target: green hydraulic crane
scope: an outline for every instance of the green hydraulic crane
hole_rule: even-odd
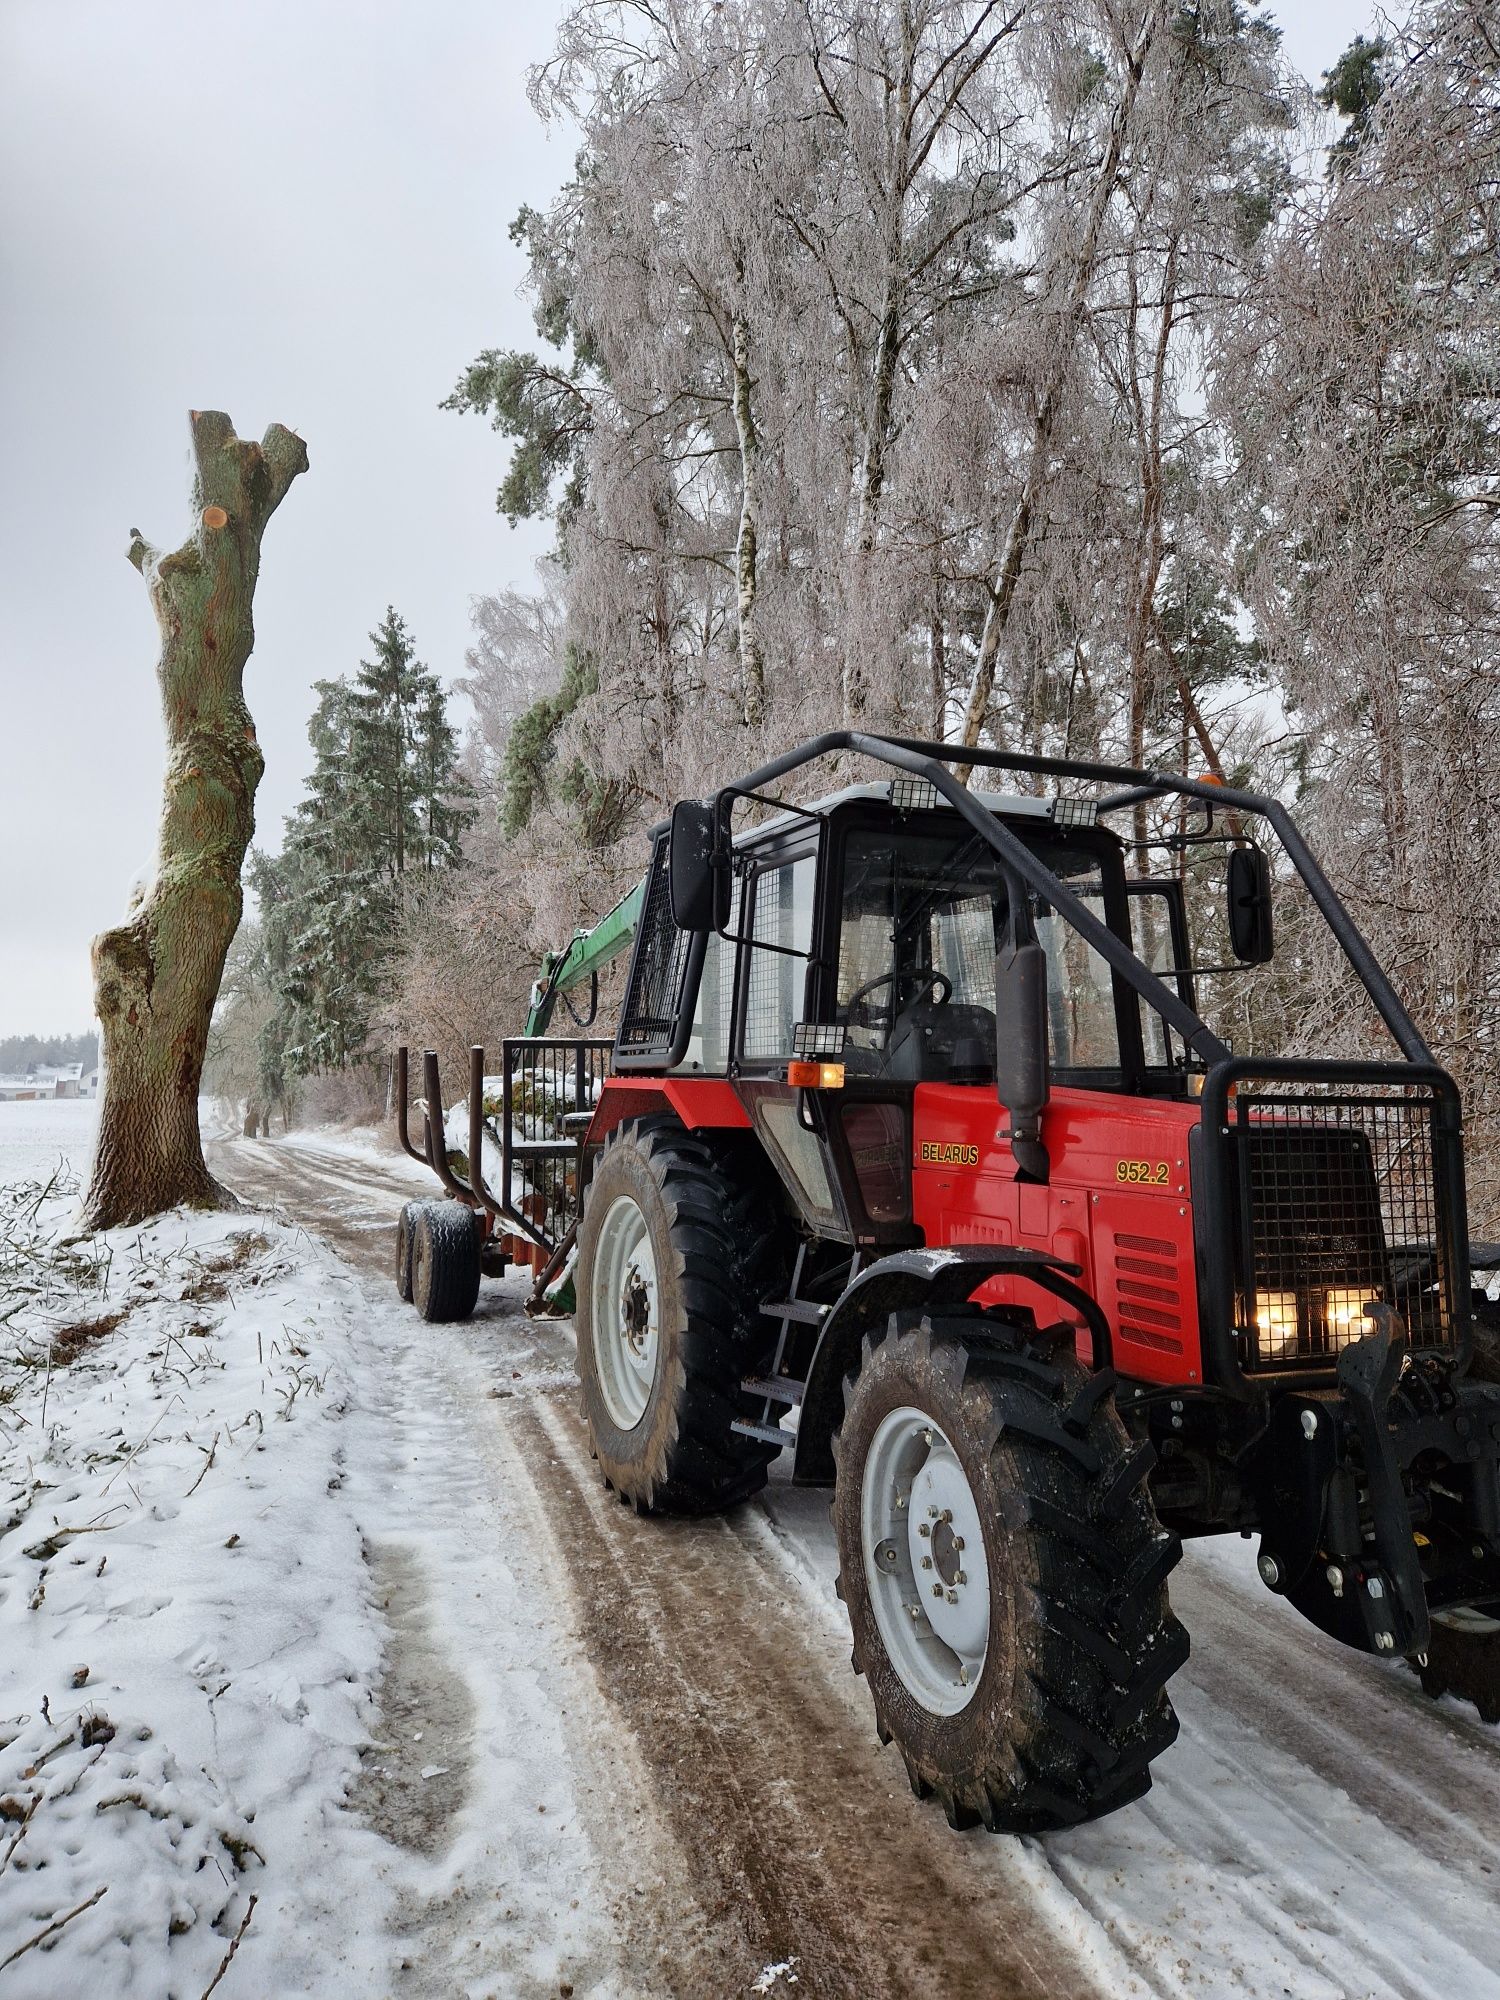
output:
[[[596,983],[599,973],[631,946],[639,921],[645,887],[644,877],[589,930],[579,930],[565,951],[545,955],[533,991],[524,1032],[527,1037],[545,1036],[558,998],[586,982]]]

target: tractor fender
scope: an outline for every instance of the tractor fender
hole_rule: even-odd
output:
[[[748,1130],[752,1122],[732,1085],[723,1079],[648,1075],[610,1075],[605,1081],[583,1141],[585,1153],[598,1148],[617,1126],[630,1119],[662,1115],[674,1116],[686,1130]]]
[[[1038,1249],[990,1244],[905,1250],[872,1263],[849,1284],[823,1321],[808,1373],[801,1408],[793,1475],[798,1484],[827,1485],[834,1479],[831,1438],[843,1415],[843,1378],[858,1366],[863,1336],[873,1328],[884,1328],[893,1312],[950,1308],[967,1302],[982,1285],[999,1275],[1014,1274],[1052,1294],[1083,1317],[1093,1337],[1096,1367],[1109,1366],[1111,1350],[1109,1325],[1096,1301],[1070,1280],[1080,1275],[1079,1267]]]

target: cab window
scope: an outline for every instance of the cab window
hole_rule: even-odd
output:
[[[743,1054],[748,1060],[787,1057],[792,1053],[792,1028],[805,1017],[805,986],[811,943],[816,854],[810,851],[757,869],[753,880],[744,1008]]]
[[[834,1001],[836,1018],[846,1029],[845,1061],[852,1074],[911,1080],[985,1081],[993,1079],[995,1038],[995,952],[1006,928],[1007,892],[1001,865],[986,841],[962,828],[935,833],[886,828],[853,830],[846,839]],[[1045,905],[1037,917],[1038,936],[1048,956],[1051,1058],[1057,1071],[1119,1071],[1121,1064],[1112,975],[1106,963]],[[1050,842],[1036,844],[1040,856],[1104,921],[1104,896],[1098,854]]]

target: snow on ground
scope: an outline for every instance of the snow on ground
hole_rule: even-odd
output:
[[[532,1663],[548,1646],[494,1551],[449,1551],[486,1611],[490,1709],[477,1719],[503,1752],[457,1779],[414,1744],[388,1740],[399,1715],[381,1712],[381,1669],[398,1619],[435,1674],[460,1646],[402,1586],[403,1555],[439,1561],[451,1512],[423,1525],[396,1501],[395,1462],[422,1456],[425,1426],[396,1382],[410,1321],[374,1317],[353,1274],[305,1234],[254,1214],[174,1215],[67,1250],[57,1242],[77,1190],[65,1182],[48,1201],[13,1181],[0,1190],[0,1990],[18,2000],[88,1995],[197,2000],[229,1957],[220,1994],[363,1996],[390,1992],[403,1964],[407,1907],[461,1886],[484,1843],[509,1843],[518,1879],[507,1910],[485,1912],[493,1938],[467,1940],[466,1979],[432,1991],[554,1994],[587,1948],[595,1918],[576,1909],[591,1877],[554,1725],[537,1695]],[[55,1106],[69,1116],[40,1121],[7,1155],[36,1161],[83,1129],[78,1106]],[[437,1863],[392,1815],[422,1822],[428,1786],[452,1825]]]
[[[402,1153],[389,1143],[384,1132],[368,1127],[313,1127],[278,1135],[273,1143],[321,1154],[338,1154],[363,1163],[374,1164],[396,1176],[408,1178],[430,1198],[441,1194],[430,1169]],[[414,1131],[412,1140],[417,1144],[417,1135]]]

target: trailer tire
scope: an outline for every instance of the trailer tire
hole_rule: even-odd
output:
[[[431,1323],[446,1323],[465,1319],[473,1313],[480,1285],[480,1227],[475,1213],[456,1199],[415,1204],[410,1264],[413,1301],[423,1319]]]
[[[403,1301],[411,1304],[413,1296],[411,1264],[412,1256],[412,1242],[415,1219],[423,1203],[409,1202],[404,1204],[398,1217],[396,1229],[396,1283],[398,1294]]]
[[[851,1618],[854,1668],[868,1680],[881,1741],[896,1741],[917,1797],[937,1796],[952,1827],[1030,1834],[1075,1825],[1126,1805],[1150,1788],[1152,1761],[1176,1739],[1178,1725],[1165,1685],[1188,1656],[1188,1636],[1171,1612],[1165,1580],[1181,1555],[1179,1539],[1159,1526],[1146,1483],[1154,1454],[1130,1440],[1113,1405],[1113,1371],[1090,1374],[1032,1330],[963,1308],[952,1314],[895,1313],[883,1338],[866,1336],[859,1373],[845,1380],[845,1419],[833,1443],[837,1467],[833,1515],[840,1562],[839,1592]]]
[[[1490,1617],[1475,1613],[1438,1614],[1433,1618],[1425,1663],[1417,1669],[1424,1691],[1435,1699],[1448,1694],[1471,1703],[1486,1724],[1500,1724],[1500,1606],[1495,1606]],[[1470,1373],[1477,1382],[1500,1383],[1500,1302],[1475,1298],[1474,1347]]]
[[[757,1309],[776,1282],[775,1229],[748,1161],[735,1161],[733,1144],[689,1133],[669,1120],[627,1122],[610,1135],[597,1160],[585,1196],[576,1270],[578,1374],[591,1445],[606,1483],[638,1511],[700,1515],[728,1508],[762,1487],[775,1447],[731,1431],[733,1418],[753,1413],[739,1383],[767,1361],[775,1335]]]

